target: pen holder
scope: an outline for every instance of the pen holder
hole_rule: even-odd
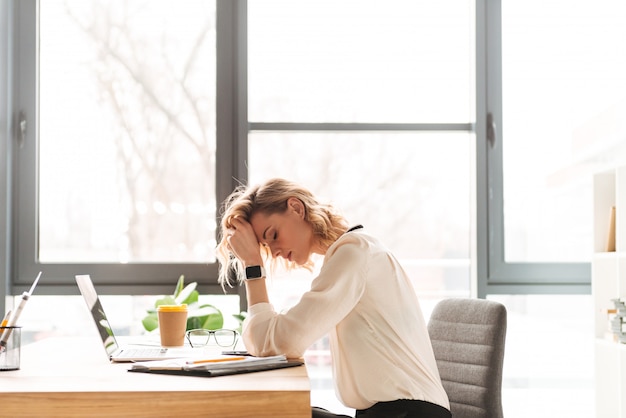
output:
[[[21,326],[6,326],[4,327],[0,327],[0,341],[6,341],[6,345],[0,346],[0,371],[18,370],[20,367],[21,332]]]

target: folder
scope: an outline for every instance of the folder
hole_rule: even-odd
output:
[[[177,375],[201,377],[214,377],[259,372],[300,366],[304,364],[304,362],[300,360],[293,360],[291,359],[281,363],[269,363],[226,368],[204,369],[134,369],[129,369],[128,372],[133,372],[170,375]]]
[[[248,373],[300,366],[304,364],[303,361],[296,359],[287,359],[283,354],[278,356],[260,357],[249,356],[243,357],[219,357],[204,359],[198,359],[184,358],[168,360],[143,362],[133,364],[128,371],[133,372],[195,376],[212,377]]]

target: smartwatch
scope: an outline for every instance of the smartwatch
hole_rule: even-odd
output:
[[[266,277],[266,273],[264,267],[259,265],[253,265],[255,266],[250,266],[246,267],[245,271],[246,275],[246,280],[255,280],[260,279]]]

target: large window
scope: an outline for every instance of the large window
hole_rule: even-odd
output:
[[[218,69],[218,58],[232,41],[232,32],[222,29],[219,43],[217,19],[233,20],[236,12],[228,3],[218,7],[216,1],[97,1],[54,0],[41,2],[27,1],[12,4],[18,23],[15,49],[21,51],[12,76],[19,87],[14,90],[18,142],[14,152],[16,164],[14,196],[17,201],[14,255],[16,284],[30,282],[38,270],[44,270],[43,284],[72,284],[74,274],[91,273],[96,282],[109,285],[107,293],[162,292],[155,286],[171,287],[181,274],[217,289],[215,248],[219,204],[232,188],[232,178],[239,177],[229,156],[237,141],[229,135],[233,112],[230,108],[218,123],[217,105],[221,94],[230,96],[228,78],[234,67]],[[142,284],[142,290],[128,289]]]
[[[471,129],[473,84],[471,58],[474,52],[470,3],[464,0],[436,3],[393,1],[382,7],[379,1],[273,1],[248,2],[248,108],[251,131],[248,137],[249,176],[253,183],[273,177],[285,177],[301,182],[338,207],[353,224],[361,223],[386,243],[402,261],[421,296],[470,295],[474,134]]]
[[[623,2],[608,0],[595,1],[581,0],[566,3],[557,0],[523,2],[504,0],[487,2],[487,90],[488,154],[489,238],[488,246],[487,293],[528,292],[589,293],[590,270],[589,263],[592,250],[592,175],[614,166],[626,158],[626,130],[621,122],[626,102],[626,56],[623,44],[626,9]]]
[[[19,292],[43,269],[42,290],[52,293],[66,292],[74,274],[88,272],[111,293],[164,292],[180,273],[211,286],[208,291],[217,293],[214,248],[220,203],[238,181],[256,181],[279,175],[301,181],[342,208],[350,219],[372,227],[416,272],[414,277],[445,277],[439,290],[468,289],[477,282],[478,294],[518,292],[585,292],[589,291],[590,174],[625,158],[619,114],[624,109],[626,62],[622,48],[624,7],[614,0],[536,3],[490,0],[453,0],[431,3],[408,1],[233,1],[11,1],[5,1],[7,20],[5,82],[11,116],[4,129],[16,141],[7,144],[6,225],[12,292]],[[376,214],[363,208],[374,204]]]

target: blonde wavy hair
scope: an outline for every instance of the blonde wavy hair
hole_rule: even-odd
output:
[[[231,222],[233,218],[238,217],[249,221],[254,213],[269,215],[286,212],[288,199],[293,197],[298,199],[303,203],[305,210],[304,220],[312,226],[313,232],[320,245],[327,248],[341,236],[347,230],[347,222],[343,216],[338,213],[332,205],[320,203],[310,191],[293,182],[279,178],[274,178],[260,185],[248,187],[242,185],[236,188],[223,203],[219,244],[217,246],[217,257],[220,264],[220,270],[218,279],[222,286],[231,285],[231,276],[234,272],[240,283],[243,276],[243,267],[240,261],[228,250],[226,240],[225,231],[233,226]],[[261,255],[265,262],[270,262],[270,268],[274,268],[278,259],[272,258],[269,247],[259,244]],[[284,260],[285,269],[292,269],[298,267],[296,263]],[[301,267],[311,269],[314,263],[309,259],[307,263]]]

